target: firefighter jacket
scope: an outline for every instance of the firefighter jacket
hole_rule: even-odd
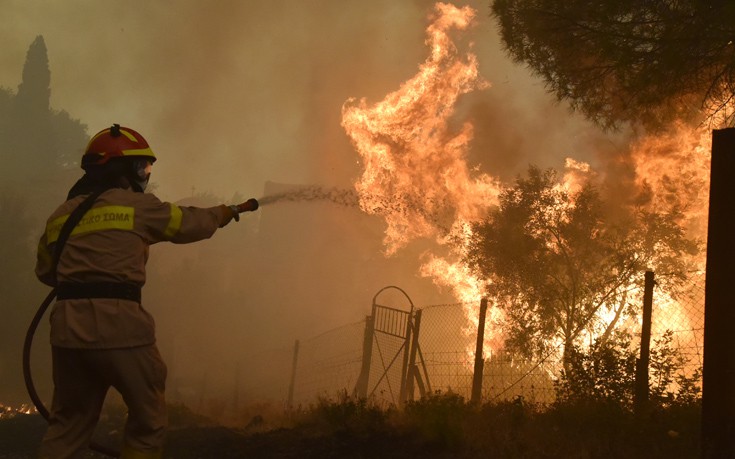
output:
[[[217,229],[223,217],[223,209],[219,207],[205,208],[185,207],[161,201],[152,194],[134,192],[128,189],[114,188],[102,193],[72,232],[64,247],[54,276],[52,270],[52,254],[61,229],[70,214],[87,196],[81,195],[66,201],[49,218],[38,248],[36,270],[37,278],[48,285],[107,283],[124,284],[142,287],[146,279],[145,267],[150,245],[163,241],[178,243],[190,243],[211,237]],[[65,348],[108,349],[134,347],[155,343],[155,327],[153,318],[138,301],[118,298],[73,298],[57,300],[50,315],[51,345]]]

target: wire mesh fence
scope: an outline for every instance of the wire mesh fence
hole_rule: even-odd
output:
[[[343,394],[354,395],[363,366],[368,321],[364,320],[336,328],[288,347],[260,352],[241,358],[236,371],[234,397],[241,404],[267,400],[276,401],[286,408],[305,406],[321,398],[333,399]],[[425,306],[416,310],[421,312],[415,366],[420,374],[422,393],[451,392],[470,400],[473,384],[479,301],[475,303],[461,303]],[[669,337],[668,346],[684,359],[686,375],[700,378],[703,358],[704,308],[704,274],[694,272],[684,281],[671,282],[664,276],[660,276],[661,284],[654,289],[651,335],[651,352],[665,344],[665,337]],[[560,375],[563,350],[559,344],[539,359],[524,359],[511,352],[500,349],[486,351],[482,376],[481,397],[483,401],[508,401],[520,397],[533,403],[551,403],[556,395],[554,383]],[[376,333],[372,339],[367,396],[380,405],[398,404],[407,373],[405,366],[411,344],[410,337],[396,333]],[[619,327],[626,327],[633,338],[634,352],[640,344],[641,328],[642,288],[632,287],[621,297],[631,306],[628,321],[620,321]],[[405,399],[421,395],[417,389]],[[488,322],[488,333],[494,333],[493,324]]]
[[[362,347],[365,322],[361,321],[337,328],[300,342],[293,375],[293,395],[291,403],[297,405],[308,404],[320,397],[327,398],[333,398],[344,392],[351,393],[355,386],[362,362]]]
[[[419,344],[428,375],[428,382],[427,387],[429,391],[450,391],[469,399],[472,384],[474,357],[474,350],[476,339],[476,327],[472,327],[468,319],[472,303],[457,303],[455,304],[434,305],[422,308],[422,316],[419,334]],[[479,307],[479,303],[473,306]]]
[[[688,368],[693,371],[703,366],[704,330],[705,273],[703,272],[690,273],[686,280],[675,284],[665,292],[654,294],[652,337],[653,341],[660,340],[667,331],[672,333],[672,345],[682,357],[686,359]],[[658,276],[665,279],[667,276]]]

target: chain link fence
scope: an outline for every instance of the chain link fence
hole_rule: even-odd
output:
[[[278,403],[287,409],[307,406],[321,398],[333,399],[354,394],[362,370],[365,347],[366,324],[365,320],[335,328],[312,338],[295,342],[294,346],[260,352],[241,358],[235,371],[233,396],[236,404],[261,403],[267,400]],[[477,332],[476,320],[480,301],[473,303],[461,303],[425,306],[416,310],[421,312],[415,365],[420,376],[422,393],[453,392],[469,400],[472,392]],[[704,310],[704,273],[694,273],[684,281],[672,282],[664,276],[659,276],[660,284],[654,290],[650,349],[654,352],[665,336],[669,336],[669,345],[684,361],[687,375],[701,378],[703,358]],[[555,395],[554,381],[560,374],[562,349],[557,347],[541,358],[533,360],[524,359],[503,350],[486,351],[481,391],[482,401],[508,401],[520,397],[532,403],[552,403]],[[369,372],[369,398],[381,405],[398,404],[399,392],[406,373],[400,369],[410,345],[402,336],[374,336]],[[640,344],[643,289],[635,287],[625,292],[625,301],[629,302],[634,311],[628,320],[620,323],[631,332],[636,353]],[[210,395],[202,383],[199,405]],[[486,321],[486,337],[494,333],[492,321]],[[421,395],[415,390],[407,399]]]
[[[300,342],[293,374],[292,397],[288,402],[292,405],[303,405],[311,403],[320,397],[325,398],[333,398],[342,393],[350,393],[355,387],[362,363],[362,348],[365,325],[364,320],[337,328]]]
[[[704,332],[705,272],[690,273],[685,281],[671,286],[668,293],[660,294],[655,289],[652,319],[652,342],[660,340],[667,331],[672,333],[672,346],[687,362],[688,370],[702,369],[703,364]],[[657,276],[665,281],[667,276]]]

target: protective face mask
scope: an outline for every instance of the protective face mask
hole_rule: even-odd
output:
[[[145,190],[149,182],[150,177],[151,173],[151,163],[147,160],[136,160],[133,164],[133,171],[134,169],[133,179],[134,183],[140,188],[141,192]]]

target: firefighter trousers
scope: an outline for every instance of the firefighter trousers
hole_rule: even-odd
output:
[[[124,432],[124,444],[120,459],[152,459],[161,457],[166,428],[168,423],[164,395],[165,391],[166,367],[155,344],[141,347],[118,349],[73,349],[52,347],[54,392],[48,428],[42,442],[40,453],[41,459],[62,459],[71,458],[88,446],[99,418],[105,397],[110,386],[119,391],[128,409],[128,416]]]

